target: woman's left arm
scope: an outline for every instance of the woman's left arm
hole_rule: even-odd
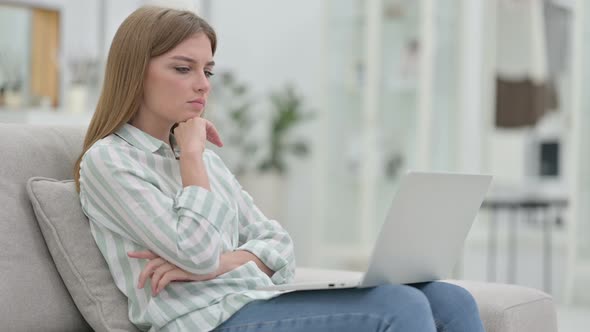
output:
[[[269,219],[261,212],[255,204],[251,196],[240,187],[236,199],[238,203],[239,233],[239,246],[236,250],[244,250],[253,254],[261,260],[270,270],[275,271],[271,278],[275,284],[280,284],[289,282],[293,279],[295,272],[295,257],[294,253],[293,242],[290,236],[287,232],[277,221]]]
[[[262,271],[271,276],[271,280],[276,284],[281,284],[289,282],[294,278],[295,272],[295,259],[293,242],[290,236],[287,232],[277,221],[267,218],[254,203],[252,198],[242,187],[231,172],[225,165],[221,158],[211,151],[209,151],[214,165],[218,168],[216,173],[221,174],[229,180],[232,185],[232,193],[237,204],[238,216],[239,223],[238,228],[238,246],[235,252],[244,251],[251,253],[250,260],[255,261]]]

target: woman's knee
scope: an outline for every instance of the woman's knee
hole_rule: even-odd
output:
[[[416,288],[404,285],[384,285],[376,287],[375,292],[376,302],[381,304],[381,309],[384,317],[388,317],[390,329],[394,331],[435,331],[435,324],[429,302],[426,296]]]
[[[434,319],[439,330],[446,331],[464,331],[475,332],[484,331],[484,329],[477,304],[472,295],[465,289],[456,285],[442,282],[433,282],[433,283],[418,285],[417,286],[426,296],[430,302]]]
[[[425,314],[426,315],[431,315],[431,308],[428,300],[424,293],[413,287],[405,285],[395,285],[389,284],[375,287],[373,294],[374,300],[376,304],[382,307],[384,312],[411,312],[415,315]]]
[[[425,284],[421,287],[417,287],[425,294],[434,310],[442,307],[451,308],[459,308],[463,311],[478,311],[477,304],[471,293],[462,287],[452,284],[444,282],[430,282],[432,283]]]

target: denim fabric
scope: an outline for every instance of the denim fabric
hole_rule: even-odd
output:
[[[255,301],[248,304],[213,331],[224,332],[258,332],[262,331],[285,332],[317,332],[378,331],[387,332],[400,331],[423,332],[461,332],[465,331],[474,332],[484,331],[477,306],[471,295],[465,290],[457,286],[441,282],[408,285],[385,285],[372,288],[308,291],[287,293],[272,299]]]

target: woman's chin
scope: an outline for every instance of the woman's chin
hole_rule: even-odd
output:
[[[184,121],[195,118],[200,117],[202,116],[204,112],[202,111],[198,111],[192,110],[194,111],[189,112]]]

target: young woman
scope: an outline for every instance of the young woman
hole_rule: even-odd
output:
[[[216,34],[207,23],[191,12],[155,7],[142,7],[134,12],[122,23],[115,36],[109,53],[102,93],[85,138],[83,152],[76,164],[75,176],[83,209],[90,221],[91,230],[118,287],[129,298],[129,318],[140,330],[161,331],[368,331],[483,331],[476,304],[467,291],[453,285],[437,282],[412,285],[386,285],[365,289],[296,292],[284,294],[254,290],[261,285],[280,284],[292,280],[295,268],[292,240],[279,223],[264,216],[217,155],[205,147],[207,141],[222,147],[220,137],[213,124],[202,117],[210,90],[209,78],[213,75]]]

